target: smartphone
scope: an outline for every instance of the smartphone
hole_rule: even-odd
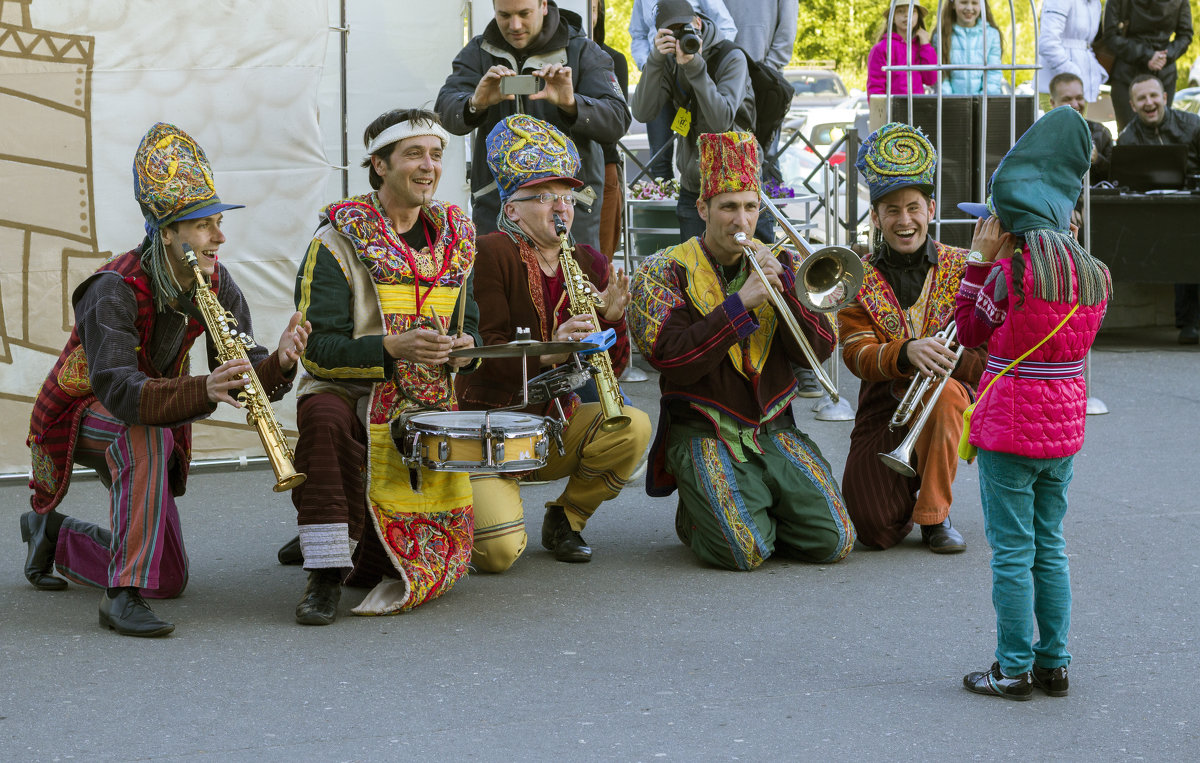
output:
[[[500,78],[500,90],[502,95],[530,95],[536,93],[540,90],[539,78],[531,74],[523,75],[511,75]]]

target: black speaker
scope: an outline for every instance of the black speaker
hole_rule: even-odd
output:
[[[974,138],[977,145],[984,144],[984,166],[980,168],[976,157],[975,189],[979,187],[979,173],[981,169],[985,187],[1002,158],[1032,124],[1035,118],[1035,96],[1018,96],[1015,100],[1015,112],[1012,99],[1007,96],[996,95],[987,97],[986,131],[984,127],[983,96],[975,96]]]
[[[941,171],[941,184],[937,202],[937,216],[944,219],[966,219],[967,215],[956,209],[959,202],[975,200],[973,181],[975,177],[976,151],[975,109],[978,98],[970,96],[943,96],[941,100],[942,111],[941,130],[939,135],[937,115],[938,98],[932,95],[892,96],[891,121],[905,122],[920,128],[939,152]],[[954,246],[969,247],[973,228],[964,224],[942,224],[940,231],[931,223],[929,234],[938,240]],[[909,109],[911,100],[911,122]]]

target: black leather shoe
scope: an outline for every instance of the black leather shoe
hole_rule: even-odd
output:
[[[329,625],[336,619],[338,606],[340,600],[342,571],[338,568],[310,570],[304,594],[297,606],[295,617],[297,623],[307,625]]]
[[[107,591],[102,595],[99,611],[99,625],[116,631],[122,635],[141,637],[158,637],[167,635],[174,631],[175,626],[158,618],[145,601],[137,588],[127,587],[113,590],[119,591],[115,597],[110,597]]]
[[[1052,668],[1044,668],[1034,665],[1032,671],[1032,680],[1034,685],[1048,695],[1055,697],[1063,697],[1068,695],[1069,684],[1067,666]]]
[[[1014,677],[1004,676],[997,661],[992,666],[990,670],[983,672],[972,672],[963,677],[963,684],[965,688],[972,692],[985,695],[996,696],[1017,701],[1025,701],[1031,699],[1033,686],[1031,672],[1026,672]]]
[[[547,510],[543,520],[542,537],[542,546],[553,553],[555,560],[572,563],[582,563],[589,562],[593,552],[579,533],[571,528],[563,507],[551,506]]]
[[[1185,327],[1180,330],[1178,337],[1178,343],[1182,345],[1194,345],[1200,343],[1200,331],[1195,327]]]
[[[964,552],[966,548],[965,541],[959,532],[952,527],[948,517],[939,525],[921,525],[922,542],[933,552],[943,554]]]
[[[299,565],[303,564],[304,559],[298,535],[280,548],[277,554],[278,561],[282,565]]]
[[[38,590],[62,590],[67,588],[67,581],[52,574],[54,569],[54,557],[57,538],[48,533],[49,514],[39,514],[34,511],[28,511],[21,516],[20,521],[22,541],[28,545],[27,556],[24,571],[27,580]]]

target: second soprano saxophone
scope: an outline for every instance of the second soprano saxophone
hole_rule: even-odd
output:
[[[246,409],[247,422],[256,428],[277,481],[273,489],[277,492],[285,492],[306,481],[306,475],[295,470],[293,463],[294,456],[258,376],[252,368],[242,376],[247,382],[236,395]],[[184,244],[185,258],[196,278],[196,304],[203,316],[206,328],[215,348],[219,364],[236,359],[249,360],[247,349],[255,344],[247,334],[235,332],[237,321],[218,301],[198,263],[197,256],[190,246]]]
[[[555,227],[560,239],[560,263],[564,276],[564,285],[571,307],[572,314],[589,314],[592,318],[593,327],[598,330],[600,323],[595,309],[600,300],[592,291],[573,255],[573,248],[568,242],[568,230],[559,216],[554,215]],[[601,426],[602,431],[616,431],[629,425],[631,419],[622,413],[623,401],[614,370],[607,350],[599,350],[585,357],[592,367],[599,399],[604,416]]]

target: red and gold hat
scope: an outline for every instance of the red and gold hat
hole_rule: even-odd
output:
[[[704,133],[699,136],[700,161],[701,199],[707,200],[721,193],[750,190],[757,193],[761,190],[759,146],[753,134],[744,132],[727,132],[723,133]]]

